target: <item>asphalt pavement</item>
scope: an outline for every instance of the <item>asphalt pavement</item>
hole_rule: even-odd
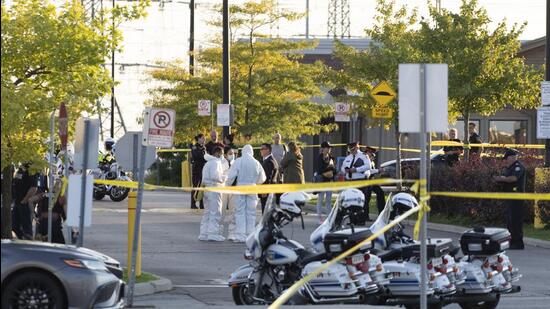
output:
[[[188,193],[163,192],[153,192],[149,191],[144,194],[142,218],[142,269],[171,280],[175,288],[171,291],[153,295],[137,297],[135,304],[141,306],[153,306],[157,308],[198,308],[210,306],[233,306],[231,290],[226,284],[228,277],[237,267],[247,263],[242,257],[246,246],[230,242],[202,242],[197,240],[202,212],[189,209],[190,197]],[[550,249],[528,246],[524,251],[509,251],[508,254],[515,265],[520,268],[523,278],[520,282],[523,290],[519,293],[503,297],[498,308],[550,308]],[[127,201],[116,203],[106,199],[94,202],[92,226],[85,230],[84,246],[108,254],[125,265],[127,258]],[[305,221],[305,230],[301,230],[301,224],[298,220],[285,228],[285,234],[288,238],[295,239],[307,247],[309,243],[309,236],[319,223],[315,214],[309,214],[304,217]],[[459,234],[430,230],[428,234],[432,237],[450,237],[457,241]],[[453,304],[445,308],[460,308]],[[351,309],[356,306],[344,306]]]

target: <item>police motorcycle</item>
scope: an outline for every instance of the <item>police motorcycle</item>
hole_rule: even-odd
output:
[[[298,217],[302,217],[302,228],[303,222],[301,208],[310,197],[303,193],[284,193],[280,199],[280,206],[270,206],[264,214],[256,229],[246,240],[246,250],[244,256],[250,263],[240,267],[231,274],[228,284],[232,289],[233,299],[237,305],[270,304],[295,282],[317,269],[330,258],[326,253],[317,253],[307,250],[299,243],[284,236],[280,229]],[[317,275],[315,279],[305,284],[291,299],[288,303],[296,304],[363,303],[369,293],[377,293],[379,288],[372,281],[368,273],[360,271],[352,265],[344,263],[336,263],[321,273]],[[336,247],[340,250],[345,250],[366,238],[371,232],[357,233],[355,237],[348,237],[338,234],[328,246]]]
[[[93,179],[128,181],[132,181],[119,166],[114,157],[115,149],[115,140],[111,138],[107,138],[104,143],[106,153],[100,155],[101,159],[99,160],[98,168],[92,171]],[[112,201],[117,202],[123,201],[129,195],[130,188],[126,187],[93,183],[94,185],[93,196],[95,200],[102,200],[107,194]]]
[[[504,251],[509,245],[510,235],[506,229],[492,228],[475,228],[462,233],[460,241],[460,248],[455,247],[450,239],[428,239],[428,254],[434,256],[427,266],[431,274],[437,272],[446,275],[449,280],[456,288],[456,293],[448,294],[441,298],[443,304],[457,303],[463,308],[496,308],[501,294],[517,292],[520,290],[519,286],[513,286],[512,283],[518,281],[521,276],[518,271],[510,262]],[[390,249],[388,257],[392,255],[400,254],[403,259],[408,255],[409,250],[419,253],[419,244],[403,232],[403,227],[399,225],[391,231],[389,242],[385,246]],[[397,212],[396,215],[418,206],[417,201],[408,193],[399,193],[389,199],[384,211]],[[378,230],[381,225],[377,220],[370,229]],[[457,254],[461,248],[464,256],[459,258]],[[378,243],[382,244],[385,241],[381,239]],[[441,252],[440,256],[436,256],[437,251]],[[386,256],[380,255],[384,261]],[[445,246],[450,248],[444,250]],[[393,209],[389,210],[388,206]],[[379,217],[383,216],[382,212]]]
[[[414,308],[419,304],[421,271],[418,246],[403,246],[403,249],[397,248],[389,248],[387,234],[373,240],[374,244],[369,253],[374,262],[369,265],[368,271],[380,287],[381,291],[374,299],[369,300],[370,304],[391,305],[403,305],[408,308]],[[339,231],[348,232],[353,225],[363,224],[364,213],[364,194],[358,189],[349,189],[340,193],[337,203],[325,220],[310,236],[310,240],[316,252],[324,252],[325,248],[322,244],[329,232]],[[431,267],[428,271],[429,278],[427,292],[428,300],[430,308],[438,308],[444,305],[442,301],[444,296],[451,295],[456,292],[456,288],[446,275]],[[398,203],[389,203],[374,223],[370,228],[354,228],[361,230],[366,229],[372,233],[377,231],[386,225],[398,215],[400,211],[393,211],[393,207],[400,208]],[[448,252],[450,241],[430,242],[429,247],[429,262],[433,265],[439,266],[442,264],[441,257]],[[381,263],[385,273],[378,276],[373,274],[373,263]],[[410,203],[416,203],[413,196]]]

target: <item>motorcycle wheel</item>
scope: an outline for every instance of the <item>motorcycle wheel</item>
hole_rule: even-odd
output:
[[[129,188],[128,188],[113,186],[110,191],[109,196],[112,201],[117,202],[123,201],[127,197],[130,190]]]
[[[492,309],[497,308],[498,304],[500,300],[500,294],[498,294],[495,301],[491,301],[476,303],[459,303],[459,306],[464,309]]]
[[[98,190],[94,190],[93,193],[93,198],[96,200],[102,200],[104,198],[106,194]]]
[[[249,295],[248,288],[246,285],[242,284],[243,285],[239,285],[232,287],[232,293],[233,299],[236,305],[256,305],[260,303],[256,301]]]
[[[431,309],[440,309],[444,306],[442,304],[438,303],[434,304],[428,304],[428,308]],[[416,305],[405,305],[405,308],[408,309],[420,309],[420,305],[414,304]]]

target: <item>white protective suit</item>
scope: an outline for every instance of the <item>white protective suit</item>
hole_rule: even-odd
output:
[[[222,193],[210,192],[206,191],[204,194],[204,203],[205,207],[202,220],[201,219],[199,240],[225,241],[225,239],[221,234],[222,200]],[[202,183],[207,187],[223,187],[225,182],[226,177],[224,175],[222,162],[223,158],[218,158],[212,156],[205,158],[207,161],[203,168],[202,175]]]
[[[238,242],[244,242],[247,236],[254,231],[256,219],[256,208],[258,200],[257,194],[250,194],[248,195],[235,195],[233,198],[235,202],[235,209],[233,217],[229,226],[229,232],[228,239]],[[262,184],[266,178],[264,170],[260,163],[253,156],[253,148],[249,145],[245,145],[242,150],[242,156],[236,159],[229,169],[228,177],[226,181],[226,185],[231,185],[237,178],[237,185],[251,185]]]

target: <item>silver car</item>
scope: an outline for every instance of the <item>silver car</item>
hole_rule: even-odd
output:
[[[1,308],[122,308],[124,304],[124,290],[125,286],[122,280],[123,272],[118,261],[93,250],[71,246],[40,242],[12,240],[2,240],[1,245]]]

